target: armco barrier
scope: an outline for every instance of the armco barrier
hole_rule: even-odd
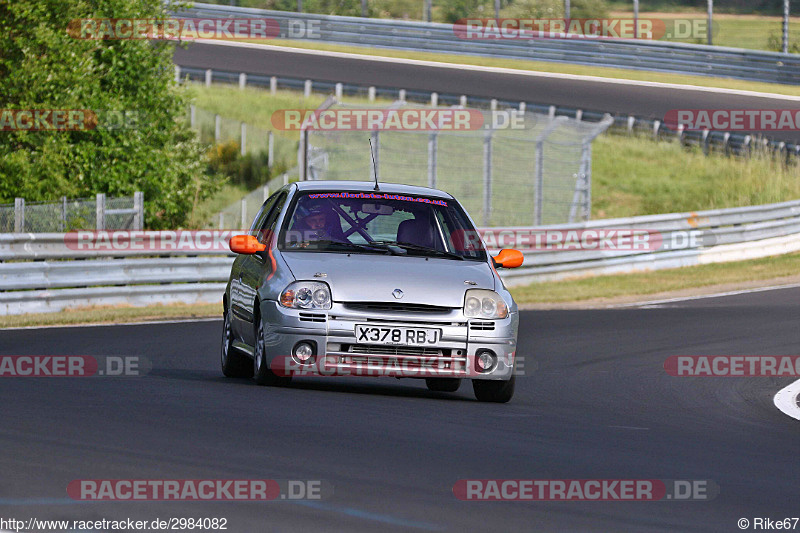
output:
[[[764,81],[788,84],[800,84],[800,55],[681,43],[622,40],[555,39],[465,40],[458,37],[451,24],[321,15],[196,3],[192,8],[179,12],[176,16],[190,18],[223,18],[256,17],[276,19],[284,31],[292,23],[313,21],[316,30],[312,39],[324,42],[419,51],[440,52],[602,66],[697,75],[719,76],[754,81]]]
[[[0,315],[58,311],[65,308],[94,305],[220,302],[233,256],[209,250],[167,251],[124,250],[81,252],[65,244],[65,234],[0,234]],[[509,286],[579,276],[641,271],[756,258],[800,251],[800,200],[769,205],[591,221],[586,223],[530,228],[509,228],[509,231],[547,231],[635,229],[657,231],[662,239],[669,242],[692,231],[701,238],[688,246],[659,248],[653,251],[595,250],[548,251],[526,251],[523,267],[500,271]]]

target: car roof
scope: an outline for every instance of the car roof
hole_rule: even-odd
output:
[[[360,181],[327,180],[325,181],[300,181],[294,183],[297,187],[299,191],[316,191],[335,192],[339,191],[358,192],[374,192],[376,182]],[[454,199],[452,195],[441,190],[425,187],[383,182],[379,182],[379,192],[394,194],[417,195],[449,199]]]

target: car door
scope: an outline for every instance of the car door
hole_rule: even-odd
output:
[[[246,319],[250,311],[251,314],[252,308],[248,311],[247,307],[246,290],[243,290],[242,281],[243,270],[250,255],[241,254],[236,257],[232,266],[230,280],[230,292],[229,296],[232,322],[232,328],[237,338],[242,338],[242,333],[247,322]],[[281,193],[278,191],[267,199],[262,206],[255,218],[250,229],[251,234],[255,234],[258,229],[263,226],[266,219],[275,205]]]
[[[253,326],[255,302],[258,290],[265,278],[272,272],[275,267],[269,247],[265,252],[245,256],[240,273],[240,281],[239,285],[242,306],[240,315],[241,321],[241,338],[249,344],[254,345],[255,331]],[[272,245],[272,237],[275,231],[277,221],[286,202],[287,192],[279,192],[275,202],[270,208],[260,227],[256,228],[258,241],[268,246]]]

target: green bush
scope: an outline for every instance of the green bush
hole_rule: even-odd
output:
[[[145,195],[145,224],[154,229],[181,226],[199,200],[212,193],[220,183],[207,173],[203,147],[199,144],[183,118],[188,103],[182,89],[173,83],[172,43],[141,40],[89,40],[73,38],[67,31],[70,21],[88,18],[163,18],[164,14],[161,0],[15,0],[0,2],[0,107],[7,109],[61,109],[112,110],[126,113],[129,120],[123,127],[75,131],[10,131],[0,134],[0,202],[7,202],[18,196],[31,200],[54,200],[62,196],[85,197],[102,192],[112,196],[127,196],[140,189]],[[109,118],[109,112],[99,112],[100,118]]]
[[[278,163],[270,170],[267,152],[251,153],[241,156],[239,145],[235,140],[213,146],[207,153],[209,171],[224,178],[231,184],[244,186],[248,190],[252,190],[267,183],[273,177],[285,172],[286,166]]]

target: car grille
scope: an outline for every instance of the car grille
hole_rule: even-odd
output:
[[[316,322],[326,322],[326,314],[313,313],[301,312],[299,314],[299,321]]]
[[[348,346],[346,352],[370,355],[386,355],[435,356],[450,355],[450,349],[441,349],[433,347],[402,346],[382,345],[374,345],[354,344]]]
[[[419,304],[412,304],[385,302],[352,302],[344,304],[345,309],[363,312],[384,312],[407,313],[450,314],[453,309],[449,307]]]

